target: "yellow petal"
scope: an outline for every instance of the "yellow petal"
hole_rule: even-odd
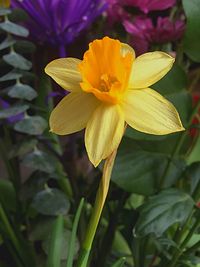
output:
[[[95,110],[99,103],[99,102],[92,94],[72,92],[61,100],[52,112],[50,118],[50,127],[51,131],[57,134],[62,135],[70,134],[81,130],[86,127],[86,125],[92,114]]]
[[[141,88],[146,88],[150,86],[161,79],[164,75],[166,75],[169,70],[171,69],[175,59],[169,55],[163,52],[149,52],[151,53],[146,53],[136,58],[134,62],[133,63],[129,81],[129,87],[134,89]]]
[[[155,91],[149,88],[144,89],[140,89],[128,90],[126,97],[124,100],[123,106],[125,115],[125,121],[132,127],[139,131],[146,133],[158,135],[163,135],[184,130],[178,113],[174,106],[167,100]]]
[[[125,43],[121,43],[121,55],[125,57],[127,53],[131,53],[133,58],[134,60],[135,58],[135,52],[133,48],[127,44]]]
[[[103,103],[96,110],[93,114],[88,123],[86,127],[85,138],[86,149],[90,160],[95,167],[99,164],[101,160],[109,156],[118,146],[121,140],[124,130],[124,117],[119,106],[117,105],[107,105]]]
[[[81,90],[80,86],[80,82],[82,81],[80,73],[78,69],[78,65],[81,61],[81,60],[74,58],[62,58],[54,60],[47,65],[45,69],[45,72],[53,79],[63,88],[69,91],[79,91]]]

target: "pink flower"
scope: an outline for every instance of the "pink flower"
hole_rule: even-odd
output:
[[[164,10],[171,7],[176,4],[176,0],[124,0],[124,2],[126,5],[135,6],[139,8],[141,10],[146,14],[151,11],[158,10]]]
[[[131,38],[131,43],[132,45],[135,49],[137,54],[141,54],[149,50],[151,44],[161,44],[178,40],[182,37],[185,28],[185,24],[182,20],[178,20],[174,22],[173,22],[167,17],[158,17],[156,24],[157,25],[154,25],[151,19],[147,17],[143,16],[137,16],[133,22],[126,20],[123,23],[124,26],[127,32],[130,34]]]
[[[123,7],[122,2],[122,0],[106,0],[106,1],[108,4],[106,14],[107,12],[108,22],[111,27],[116,21],[120,22],[126,19],[129,19],[130,15],[127,13]]]

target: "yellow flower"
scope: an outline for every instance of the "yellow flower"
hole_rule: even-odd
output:
[[[46,73],[50,76],[62,87],[71,92],[65,96],[52,112],[50,118],[50,125],[51,131],[60,135],[70,134],[86,128],[85,133],[85,142],[86,148],[90,161],[97,167],[101,160],[106,158],[118,147],[124,132],[125,123],[139,131],[146,133],[158,135],[163,135],[184,130],[178,113],[173,105],[167,100],[155,91],[149,88],[153,84],[162,78],[171,68],[174,62],[174,58],[167,54],[162,52],[152,52],[144,54],[136,58],[134,51],[131,47],[116,40],[105,37],[103,39],[94,41],[90,43],[88,51],[85,52],[83,60],[72,58],[64,58],[55,60],[48,64],[45,69]]]

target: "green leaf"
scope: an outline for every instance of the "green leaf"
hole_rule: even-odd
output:
[[[5,39],[4,40],[1,44],[0,42],[0,50],[2,50],[11,46],[15,44],[16,40],[15,40],[10,36],[9,36]]]
[[[25,182],[21,187],[20,196],[20,197],[24,203],[30,203],[35,195],[39,192],[43,190],[45,188],[45,184],[48,182],[49,178],[48,174],[43,172],[37,171],[35,171]]]
[[[19,157],[22,156],[27,153],[34,149],[36,146],[38,141],[35,139],[29,139],[31,140],[26,140],[19,143],[13,146],[12,148],[8,153],[9,159],[19,156]]]
[[[8,210],[15,211],[16,209],[16,195],[15,190],[12,183],[10,181],[2,179],[2,177],[1,176],[0,183],[0,198],[1,202],[6,209]]]
[[[184,70],[179,66],[175,64],[174,64],[173,68],[159,81],[153,85],[152,84],[152,88],[159,92],[159,93],[163,95],[167,95],[180,92],[183,90],[185,90],[187,87],[187,76]]]
[[[60,190],[53,188],[48,188],[38,193],[37,193],[33,200],[32,204],[33,208],[39,212],[40,213],[46,215],[56,216],[59,215],[65,215],[68,213],[70,206],[69,200],[66,197]]]
[[[194,162],[200,161],[200,152],[199,154],[200,148],[200,135],[196,141],[195,145],[193,146],[192,150],[187,158],[187,163],[190,164]]]
[[[15,80],[20,78],[24,75],[19,71],[17,70],[13,70],[3,76],[1,78],[0,76],[0,80],[1,82],[6,81]]]
[[[25,28],[24,27],[9,21],[5,21],[5,22],[0,23],[0,29],[1,29],[9,33],[13,34],[17,36],[23,37],[27,37],[29,35],[29,31]]]
[[[127,263],[131,265],[129,266],[133,266],[133,261],[132,254],[131,250],[127,241],[120,231],[118,229],[115,233],[113,244],[112,250],[118,255],[125,256],[127,257]]]
[[[19,83],[20,84],[16,84],[11,87],[10,88],[8,94],[11,97],[15,98],[24,99],[30,101],[37,97],[37,92],[30,86],[25,84]]]
[[[168,100],[173,103],[179,113],[181,120],[183,124],[184,125],[188,125],[189,118],[191,114],[192,110],[192,100],[191,93],[190,95],[187,91],[183,91],[181,92],[176,94],[172,94],[167,96]]]
[[[10,53],[3,56],[3,60],[8,64],[18,69],[25,70],[30,70],[32,67],[32,63],[24,57],[19,54],[18,54],[15,52],[10,52]]]
[[[53,158],[50,154],[37,150],[35,150],[35,151],[26,155],[23,160],[22,163],[23,164],[35,171],[39,170],[40,171],[51,174],[51,173],[55,172],[56,167],[55,166],[56,162],[54,156]]]
[[[84,203],[84,199],[82,198],[80,202],[79,206],[77,210],[73,224],[72,232],[71,235],[69,245],[67,261],[66,267],[73,267],[73,259],[75,254],[76,242],[76,237],[78,225],[78,223],[80,219],[81,212],[83,208]]]
[[[125,135],[126,136],[135,140],[148,140],[159,141],[165,139],[166,136],[161,136],[149,134],[143,133],[136,130],[128,126],[126,130]]]
[[[59,215],[56,220],[54,224],[52,229],[52,233],[50,242],[48,256],[47,263],[47,267],[60,267],[61,258],[61,254],[62,238],[64,227],[64,220],[63,216]]]
[[[136,143],[130,139],[124,138],[119,148],[115,164],[113,170],[111,179],[121,188],[128,192],[135,193],[143,195],[150,195],[154,193],[157,189],[161,178],[163,174],[168,161],[168,155],[157,151],[154,142],[148,151],[144,145],[144,150],[138,142]],[[186,164],[181,160],[176,160],[172,161],[168,174],[165,180],[165,187],[171,186],[178,178],[184,169]],[[168,142],[166,146],[169,146]],[[150,142],[147,143],[150,145]]]
[[[123,257],[121,258],[114,263],[111,267],[123,267],[126,261],[126,259],[127,258]]]
[[[21,53],[19,54],[28,53],[33,53],[36,49],[36,45],[35,47],[34,43],[31,42],[26,40],[17,40],[17,41],[14,46],[15,51]]]
[[[193,0],[187,1],[189,0],[182,0],[184,11],[186,15],[187,21],[186,30],[184,38],[183,43],[184,52],[194,61],[196,62],[200,62],[200,52],[199,54],[200,48],[200,15],[199,17],[200,11],[200,1],[198,0]]]
[[[42,241],[47,239],[47,238],[51,232],[53,225],[55,222],[55,217],[43,216],[42,217],[38,219],[36,223],[34,224],[30,230],[29,235],[29,237],[30,241],[34,242],[35,241],[42,240]]]
[[[6,109],[1,110],[0,113],[0,119],[6,119],[19,114],[24,112],[30,107],[27,105],[23,105],[19,106],[16,106],[10,107]]]
[[[153,232],[157,237],[163,236],[161,235],[171,226],[176,223],[183,225],[186,220],[190,214],[193,208],[194,202],[191,197],[187,194],[177,189],[169,189],[163,191],[157,195],[150,198],[147,203],[144,204],[140,209],[140,215],[136,225],[135,231],[136,235],[143,237]]]
[[[199,162],[195,162],[193,163],[186,169],[187,179],[189,179],[191,187],[191,191],[190,189],[191,194],[194,194],[194,197],[198,198],[194,200],[198,201],[200,194],[200,160]]]
[[[26,118],[25,119],[20,121],[15,124],[14,129],[19,132],[28,134],[33,135],[38,135],[42,134],[47,127],[47,122],[42,117],[38,116],[30,116]]]
[[[63,232],[61,243],[61,260],[65,262],[68,257],[69,247],[71,235],[71,233],[70,231],[65,229]],[[48,254],[50,241],[50,235],[49,235],[46,240],[42,243],[42,247],[44,250],[46,254]],[[75,258],[76,258],[79,247],[79,243],[77,239],[76,238],[75,251]],[[66,266],[66,261],[65,264],[64,266]]]

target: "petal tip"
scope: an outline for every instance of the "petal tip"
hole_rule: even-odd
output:
[[[180,131],[185,131],[186,130],[182,125],[180,128]]]
[[[89,161],[90,161],[95,168],[97,168],[100,163],[102,160],[103,159],[101,159],[97,158],[99,159],[95,158],[92,154],[91,156],[89,152],[87,149],[88,148],[86,148],[88,156]]]

